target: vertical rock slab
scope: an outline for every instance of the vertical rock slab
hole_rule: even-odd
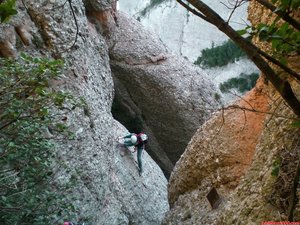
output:
[[[89,1],[70,1],[72,5],[63,0],[54,1],[36,0],[34,1],[26,1],[26,5],[19,5],[18,15],[11,20],[9,24],[0,24],[0,44],[9,50],[7,54],[1,52],[2,56],[17,56],[21,50],[35,56],[65,59],[66,67],[63,78],[58,81],[53,81],[52,88],[70,93],[76,98],[83,98],[85,103],[83,107],[60,112],[57,119],[62,121],[69,126],[75,137],[74,140],[67,140],[57,141],[56,149],[59,162],[64,165],[56,177],[56,182],[68,184],[71,180],[76,180],[74,186],[65,193],[65,198],[76,203],[78,218],[85,218],[87,223],[108,225],[119,224],[159,224],[168,208],[166,189],[167,182],[161,170],[145,151],[143,158],[145,174],[140,177],[137,172],[136,155],[124,151],[115,141],[116,137],[126,134],[128,131],[111,116],[111,109],[114,93],[114,88],[109,61],[108,49],[104,38],[88,20],[86,16],[86,7]],[[93,7],[102,7],[104,3],[106,8],[113,8],[112,1],[93,1]],[[20,38],[25,41],[19,42]]]

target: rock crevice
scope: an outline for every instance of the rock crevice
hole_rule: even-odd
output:
[[[134,132],[142,130],[150,134],[149,154],[156,160],[161,154],[162,158],[159,163],[168,178],[171,169],[182,153],[188,142],[198,126],[204,122],[206,118],[210,115],[211,111],[217,107],[218,103],[216,96],[218,92],[205,73],[188,61],[176,56],[170,54],[162,42],[152,34],[144,29],[141,24],[122,13],[116,13],[116,19],[117,23],[110,21],[99,21],[98,23],[105,27],[109,27],[110,33],[107,34],[107,42],[110,47],[110,62],[116,86],[115,102],[118,104],[118,109],[124,113],[129,107],[131,110],[139,109],[139,114],[138,125],[130,131]],[[134,113],[132,118],[127,118],[132,114],[128,112],[126,118],[117,111],[112,112],[125,126],[132,127],[133,124],[125,124],[128,119],[133,122],[136,118]],[[127,102],[126,106],[118,103]]]

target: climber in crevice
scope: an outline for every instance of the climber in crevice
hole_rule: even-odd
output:
[[[81,224],[77,223],[79,224],[75,223],[77,224],[70,222],[65,222],[62,224],[58,224],[61,225],[85,225],[85,223],[79,223]]]
[[[139,170],[139,175],[142,175],[143,171],[142,162],[142,155],[144,148],[145,150],[145,145],[148,141],[148,137],[145,133],[141,132],[141,133],[134,134],[136,133],[131,133],[123,137],[118,137],[118,142],[123,145],[126,146],[129,151],[133,152],[137,151],[137,158]],[[130,146],[134,146],[134,150],[133,151],[128,148],[128,147],[132,147]]]

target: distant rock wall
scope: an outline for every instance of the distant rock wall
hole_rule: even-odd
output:
[[[229,38],[212,25],[189,12],[176,1],[168,0],[164,0],[161,4],[157,4],[153,7],[148,9],[144,16],[140,13],[149,6],[150,0],[119,0],[118,2],[119,10],[128,14],[141,22],[144,27],[159,36],[163,42],[173,54],[180,55],[187,58],[191,61],[195,61],[200,54],[202,49],[209,48],[211,47],[213,42],[217,46],[223,43],[223,42]],[[235,29],[242,29],[244,22],[247,18],[247,4],[244,4],[238,8],[232,16],[230,23]],[[203,0],[219,13],[220,16],[226,20],[228,20],[231,10],[225,6],[230,4],[225,1],[223,5],[218,1]]]
[[[159,224],[168,208],[166,189],[167,182],[161,170],[145,151],[143,155],[144,171],[143,177],[138,175],[136,160],[136,154],[129,153],[116,144],[116,137],[125,135],[128,131],[112,117],[111,110],[114,94],[114,86],[109,63],[109,50],[105,40],[97,26],[87,19],[86,10],[91,9],[98,11],[114,10],[114,1],[72,1],[72,7],[75,14],[78,27],[78,35],[76,40],[77,27],[68,2],[63,0],[53,1],[37,0],[33,1],[25,1],[28,12],[21,3],[18,8],[18,13],[8,24],[0,24],[0,55],[6,57],[11,56],[16,57],[22,50],[31,55],[64,59],[66,63],[66,70],[62,79],[58,81],[53,81],[53,88],[71,93],[75,97],[82,97],[87,104],[82,108],[78,108],[69,112],[65,111],[61,112],[66,124],[75,135],[75,140],[64,140],[57,145],[58,160],[66,166],[66,171],[62,169],[56,181],[69,183],[69,179],[76,179],[76,185],[65,194],[65,198],[78,202],[78,218],[89,218],[88,224],[110,225],[117,224],[155,225]]]
[[[196,61],[201,54],[201,50],[219,46],[229,39],[229,38],[214,26],[198,17],[192,13],[188,11],[176,1],[168,0],[151,2],[162,2],[149,8],[150,0],[118,0],[118,9],[123,12],[127,13],[134,18],[141,22],[144,28],[152,32],[160,38],[172,54],[180,55],[192,62]],[[222,67],[205,68],[204,70],[216,86],[232,78],[237,77],[241,74],[259,73],[257,67],[249,59],[244,58]],[[247,8],[248,2],[244,2],[244,4],[236,9],[229,22],[232,27],[237,30],[243,29],[247,20]],[[217,12],[226,22],[229,18],[233,1],[223,1],[225,2],[204,0],[204,2]],[[222,93],[223,102],[231,102],[238,97],[230,93]]]

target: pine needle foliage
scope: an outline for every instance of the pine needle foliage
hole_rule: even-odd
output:
[[[224,66],[230,63],[233,63],[234,61],[243,57],[245,57],[245,54],[233,41],[229,40],[219,46],[215,46],[214,43],[213,43],[211,48],[207,48],[202,50],[201,52],[201,56],[197,58],[197,60],[193,63],[195,64],[205,68],[220,67]]]
[[[247,74],[242,73],[237,77],[231,78],[223,83],[219,84],[221,85],[219,86],[222,93],[228,93],[233,89],[237,90],[241,93],[245,93],[245,92],[250,90],[254,87],[259,76],[257,73]]]

